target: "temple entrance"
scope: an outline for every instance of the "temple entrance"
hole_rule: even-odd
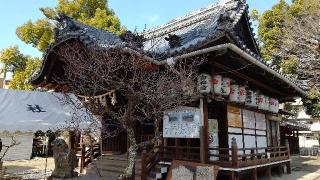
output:
[[[129,146],[126,131],[120,128],[118,123],[117,126],[115,122],[111,122],[105,123],[107,122],[103,123],[102,137],[103,151],[108,154],[122,154],[126,153]],[[139,144],[146,141],[152,140],[154,137],[154,127],[153,123],[147,123],[141,124],[140,122],[136,122],[134,126],[135,126],[135,135],[136,143]],[[112,135],[111,131],[114,131],[114,135]]]

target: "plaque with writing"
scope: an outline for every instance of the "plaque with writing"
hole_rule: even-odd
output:
[[[199,108],[186,107],[182,107],[175,110],[165,112],[164,114],[163,123],[163,137],[168,138],[199,138],[200,136],[200,126],[202,126],[202,117],[201,112]]]

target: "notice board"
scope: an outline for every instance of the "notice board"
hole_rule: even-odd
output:
[[[228,105],[227,108],[228,126],[241,128],[242,126],[241,113],[241,109],[237,107],[230,105]]]
[[[173,110],[164,112],[163,123],[163,137],[166,138],[199,138],[200,136],[200,128],[203,124],[202,116],[201,112],[199,108],[187,107],[180,107],[180,108]]]

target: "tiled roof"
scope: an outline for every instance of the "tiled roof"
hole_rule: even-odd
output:
[[[194,12],[182,17],[175,19],[168,23],[149,30],[141,34],[144,38],[143,47],[138,43],[133,43],[113,33],[91,27],[64,15],[61,15],[59,21],[61,28],[55,30],[55,41],[44,54],[44,60],[40,70],[33,75],[29,80],[31,82],[40,77],[40,75],[44,70],[47,57],[54,47],[69,39],[79,39],[84,45],[89,46],[98,47],[106,49],[111,48],[123,48],[127,47],[155,59],[159,61],[173,56],[191,52],[196,50],[214,41],[219,38],[228,34],[234,42],[235,45],[254,58],[258,62],[273,70],[290,81],[295,83],[295,80],[279,71],[276,67],[269,64],[260,56],[258,52],[248,46],[238,35],[235,28],[244,15],[247,23],[249,23],[248,10],[247,4],[241,0],[223,0],[219,3],[215,4]],[[180,40],[179,46],[171,47],[167,39],[169,35],[176,35]],[[254,46],[257,46],[252,32],[252,28],[248,26],[250,35],[253,40]]]
[[[203,45],[211,42],[215,39],[222,36],[225,32],[229,30],[231,31],[234,27],[239,21],[243,14],[246,9],[246,4],[238,0],[224,0],[219,3],[209,6],[198,11],[194,12],[182,17],[176,19],[166,24],[160,26],[156,28],[151,29],[141,34],[147,39],[144,43],[144,50],[148,52],[153,56],[158,57],[164,56],[173,55],[177,53],[182,53],[194,49],[198,48],[200,44]],[[170,47],[169,42],[165,38],[169,35],[178,35],[181,39],[181,46],[173,48]]]
[[[79,39],[83,44],[89,47],[92,46],[96,46],[104,48],[116,48],[116,47],[120,48],[125,46],[126,44],[122,41],[120,37],[115,34],[101,29],[97,29],[93,27],[84,24],[67,16],[63,14],[60,14],[60,16],[58,20],[61,28],[55,30],[55,40],[54,44],[58,44],[62,41],[67,40],[65,39],[75,38]]]

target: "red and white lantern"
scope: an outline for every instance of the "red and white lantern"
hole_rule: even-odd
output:
[[[265,96],[261,94],[258,96],[258,109],[264,110],[265,108]]]
[[[280,100],[276,99],[275,104],[275,109],[274,113],[278,113],[279,111],[279,101]]]
[[[279,109],[279,103],[277,99],[273,98],[269,98],[269,103],[270,111],[274,113],[278,113]]]
[[[239,85],[234,84],[230,86],[230,91],[229,100],[232,102],[239,102]]]
[[[256,92],[255,92],[251,90],[247,90],[246,93],[246,100],[245,105],[252,107],[257,107],[257,99]]]
[[[247,95],[246,91],[246,87],[244,86],[240,86],[239,89],[239,96],[238,100],[239,98],[239,103],[245,103],[246,101],[246,95]]]
[[[222,80],[221,90],[221,94],[224,96],[228,96],[230,93],[231,89],[230,85],[231,87],[231,79],[227,77],[223,77]]]
[[[200,74],[198,77],[198,89],[200,93],[210,93],[212,85],[211,84],[211,76],[208,74]]]
[[[212,89],[212,93],[216,95],[221,95],[222,78],[222,76],[220,75],[214,75],[212,81],[213,87]]]
[[[267,96],[265,96],[264,109],[264,110],[269,111],[270,107],[269,109],[269,97]]]

